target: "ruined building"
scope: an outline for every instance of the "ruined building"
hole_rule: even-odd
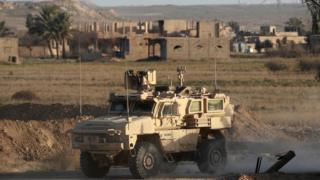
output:
[[[10,63],[14,63],[15,64],[19,63],[18,45],[18,39],[16,38],[6,37],[2,37],[4,38],[0,38],[0,62]]]
[[[197,60],[207,58],[228,58],[230,54],[230,39],[222,33],[223,27],[221,22],[215,21],[199,21],[177,20],[159,20],[161,21],[150,22],[114,22],[109,24],[105,23],[88,23],[79,25],[78,27],[81,32],[96,32],[99,49],[103,54],[112,54],[113,57],[129,60],[152,59],[152,58],[165,60],[170,59],[174,59],[178,60],[183,59],[192,59]]]

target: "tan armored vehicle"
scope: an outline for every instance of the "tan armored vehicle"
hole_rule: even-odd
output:
[[[127,93],[127,95],[121,95],[111,94],[108,115],[89,121],[78,123],[73,130],[72,142],[73,148],[81,150],[80,162],[83,173],[89,177],[104,177],[108,172],[111,166],[124,166],[128,167],[135,178],[145,178],[154,176],[161,172],[167,173],[174,170],[178,162],[183,161],[192,161],[196,162],[201,172],[214,174],[220,172],[224,168],[227,159],[227,155],[223,130],[231,128],[231,124],[233,115],[233,106],[230,102],[230,98],[224,94],[212,93],[207,92],[205,88],[195,90],[189,87],[183,86],[183,74],[185,70],[179,67],[178,74],[180,85],[176,87],[164,86],[156,86],[156,72],[152,70],[135,72],[131,70],[125,73],[125,79],[126,89],[137,90],[137,93]]]

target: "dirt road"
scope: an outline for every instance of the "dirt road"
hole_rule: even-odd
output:
[[[0,179],[87,179],[82,175],[81,171],[58,171],[56,172],[34,172],[16,173],[12,173],[0,174]],[[164,178],[215,178],[212,176],[205,175],[200,173],[195,165],[190,164],[186,164],[178,167],[176,171],[172,174],[161,175],[157,177],[161,179]],[[127,168],[118,167],[116,168],[112,168],[108,174],[105,179],[133,179],[130,172]]]
[[[320,178],[320,173],[311,173],[289,174],[282,173],[270,174],[258,174],[260,175],[249,174],[247,175],[242,173],[240,174],[228,174],[220,176],[210,176],[201,174],[196,172],[192,172],[184,173],[183,166],[182,165],[174,174],[166,175],[161,175],[152,179],[205,179],[238,180],[255,180],[259,179],[268,180],[306,180],[304,179],[312,180],[316,180]],[[47,179],[72,179],[76,180],[87,179],[89,178],[84,177],[80,171],[58,171],[56,172],[34,172],[18,173],[14,173],[0,174],[0,179],[22,179],[22,180],[26,179],[30,180]],[[110,172],[104,179],[133,179],[128,169],[124,168],[114,168],[110,170]]]
[[[80,171],[59,171],[57,172],[32,172],[20,173],[16,173],[0,174],[0,179],[88,179],[84,177]],[[109,174],[109,175],[106,176],[106,179],[128,179],[132,178],[132,177],[130,173],[127,169],[123,168],[119,168],[115,169],[112,169]]]

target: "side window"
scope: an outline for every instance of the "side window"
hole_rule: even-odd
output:
[[[164,104],[162,111],[162,115],[163,117],[168,116],[174,116],[178,115],[178,109],[177,104],[173,103],[169,104]]]
[[[190,105],[189,111],[191,112],[189,113],[197,113],[202,111],[202,102],[200,101],[192,101]]]
[[[208,100],[208,111],[210,112],[214,111],[223,110],[223,100]]]

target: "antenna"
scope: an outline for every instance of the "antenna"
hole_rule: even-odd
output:
[[[126,92],[126,104],[127,114],[128,130],[130,126],[130,111],[129,96],[129,91],[128,87],[129,89],[128,77],[129,79],[128,74],[128,70],[127,61],[125,61],[125,67],[126,71],[125,76]],[[126,47],[126,43],[124,43],[124,47],[125,45]],[[123,48],[125,49],[127,47]]]
[[[220,48],[221,50],[222,46],[221,45],[217,45],[215,48],[216,50],[216,54],[214,58],[214,67],[215,65],[214,69],[215,67],[214,71],[214,75],[215,77],[214,76],[215,80],[215,91],[219,90],[218,89],[217,74],[217,57],[218,59],[217,55]]]
[[[217,79],[217,59],[215,56],[214,60],[215,58],[214,63],[215,67],[214,68],[214,73],[215,75],[214,74],[215,78],[214,76],[215,80],[215,90],[219,89],[218,88]]]
[[[80,51],[81,47],[80,40],[81,40],[80,38],[81,34],[80,36],[80,32],[79,30],[78,41],[78,53],[80,66],[80,70],[79,74],[80,72],[79,87],[79,92],[80,90],[79,97],[79,101],[80,107],[79,106],[80,117],[82,114],[82,64],[81,51],[80,53],[81,49]],[[80,23],[79,26],[80,28]]]
[[[180,87],[183,87],[184,83],[184,74],[186,71],[186,66],[180,66],[182,67],[178,67],[177,70],[178,74],[178,78],[180,82]]]
[[[125,77],[126,81],[126,94],[127,98],[126,99],[127,103],[126,101],[127,107],[127,114],[128,126],[129,128],[130,116],[130,111],[129,107],[130,109],[129,98],[129,86],[128,77],[129,79],[128,72],[128,66],[127,61],[125,61],[126,73]],[[124,48],[124,52],[123,53],[125,58],[126,54],[126,36],[124,42],[123,40],[124,46],[123,44]]]

